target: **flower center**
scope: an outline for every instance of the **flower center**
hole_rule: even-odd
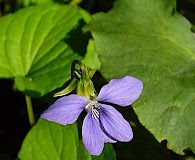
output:
[[[95,118],[99,118],[100,111],[100,107],[98,106],[98,102],[96,101],[90,101],[90,103],[84,108],[88,111],[87,112],[91,111],[92,113],[92,117]]]

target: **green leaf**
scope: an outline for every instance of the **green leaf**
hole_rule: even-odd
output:
[[[94,42],[91,38],[88,43],[87,52],[83,60],[82,59],[82,63],[92,69],[96,69],[96,70],[100,69],[101,65],[101,62],[99,60],[98,55],[95,49]]]
[[[78,136],[77,126],[76,123],[69,125],[64,126],[41,119],[40,118],[34,127],[33,127],[27,135],[23,142],[21,149],[18,154],[18,158],[22,160],[62,160],[67,159],[74,160],[105,160],[109,156],[109,160],[114,160],[115,158],[115,153],[113,148],[111,144],[106,144],[104,150],[101,155],[97,157],[89,155],[89,154],[85,149],[81,141],[79,141]]]
[[[195,157],[190,157],[188,158],[186,159],[188,160],[195,160]]]
[[[61,6],[52,4],[54,5],[41,5],[32,7],[28,7],[15,13],[0,19],[0,24],[1,28],[0,33],[0,78],[14,78],[16,85],[20,91],[25,92],[31,96],[41,96],[58,87],[62,86],[70,77],[70,68],[71,64],[74,59],[82,59],[79,55],[73,52],[67,44],[62,39],[74,28],[78,25],[78,21],[82,19],[84,14],[86,14],[85,18],[89,15],[78,7],[72,6]]]
[[[156,137],[158,141],[167,140],[169,148],[182,155],[183,149],[190,147],[195,153],[195,129],[194,125],[195,119],[195,47],[195,35],[190,30],[192,26],[187,20],[175,11],[175,0],[131,0],[118,0],[113,9],[107,13],[101,13],[94,15],[91,23],[88,28],[92,33],[95,40],[95,47],[102,63],[101,72],[104,77],[108,79],[120,77],[127,75],[132,75],[142,80],[144,84],[144,89],[140,98],[133,106],[138,117],[142,124]]]
[[[105,144],[103,152],[99,155],[101,156],[93,156],[89,155],[89,154],[84,147],[83,143],[81,141],[80,144],[80,150],[81,152],[80,157],[81,159],[79,160],[107,160],[109,156],[109,160],[114,160],[116,159],[116,155],[114,150],[112,144],[106,143],[108,144]]]
[[[108,160],[108,156],[109,158],[109,160],[116,160],[116,157],[112,144],[108,144],[110,143],[106,144],[105,143],[104,149],[101,155],[97,157],[98,156],[92,156],[92,158],[90,159],[95,160]]]
[[[143,126],[142,126],[138,120],[137,116],[134,111],[132,107],[128,106],[130,107],[118,107],[117,110],[119,110],[125,118],[131,125],[133,130],[133,134],[134,134],[133,138],[130,142],[126,143],[122,142],[119,142],[115,144],[117,159],[126,160],[126,159],[133,160],[179,160],[181,156],[177,155],[173,152],[167,149],[165,145],[165,143],[159,143],[149,131]]]
[[[78,138],[77,127],[76,122],[75,124],[63,126],[58,124],[49,122],[45,120],[40,119],[37,123],[31,130],[26,137],[23,143],[20,151],[18,155],[19,159],[24,160],[54,160],[73,159],[77,159],[78,146],[79,144]]]

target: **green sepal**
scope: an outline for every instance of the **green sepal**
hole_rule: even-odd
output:
[[[89,69],[88,73],[91,79],[93,77],[96,71],[96,69]]]
[[[77,90],[77,95],[83,96],[88,98],[89,99],[94,99],[96,97],[95,90],[93,83],[89,78],[89,80],[83,79],[84,80],[80,80],[78,83]]]
[[[62,96],[66,95],[71,92],[77,87],[78,79],[77,78],[73,78],[69,85],[64,89],[54,94],[54,97]]]

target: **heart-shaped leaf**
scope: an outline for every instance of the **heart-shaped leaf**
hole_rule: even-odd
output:
[[[130,75],[134,76],[142,80],[144,84],[144,89],[140,98],[133,106],[140,121],[148,130],[152,132],[159,141],[166,139],[168,142],[168,148],[172,149],[176,152],[182,154],[183,149],[190,147],[195,153],[195,128],[194,124],[195,120],[195,35],[191,31],[191,23],[175,11],[175,1],[173,0],[118,0],[113,9],[108,13],[102,13],[94,15],[91,23],[88,28],[92,33],[95,40],[95,46],[100,58],[102,65],[101,72],[104,77],[108,79]]]
[[[67,44],[63,40],[70,31],[77,26],[79,20],[81,20],[89,15],[78,7],[74,6],[61,6],[52,4],[50,5],[40,5],[23,9],[15,13],[4,17],[0,19],[0,24],[1,28],[0,33],[0,78],[14,78],[17,88],[31,96],[40,96],[60,86],[70,78],[70,68],[71,64],[74,59],[82,59],[79,55],[73,52]]]

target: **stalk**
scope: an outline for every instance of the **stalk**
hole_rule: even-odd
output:
[[[31,98],[30,97],[25,95],[26,104],[27,108],[28,116],[30,125],[32,126],[35,122],[34,114],[33,110],[32,101],[31,103]]]

